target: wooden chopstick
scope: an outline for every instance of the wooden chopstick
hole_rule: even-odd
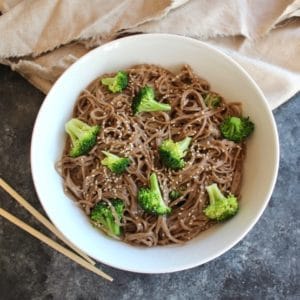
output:
[[[89,257],[73,244],[64,237],[51,222],[40,213],[32,206],[19,194],[7,183],[1,178],[0,179],[0,187],[1,187],[13,198],[20,204],[32,215],[40,222],[46,227],[61,240],[72,249],[92,265],[95,265],[95,261],[93,260]]]
[[[0,215],[9,221],[30,234],[46,244],[72,260],[90,271],[110,281],[113,281],[113,278],[89,263],[85,260],[71,251],[65,248],[38,231],[25,223],[8,212],[1,208],[0,209]]]

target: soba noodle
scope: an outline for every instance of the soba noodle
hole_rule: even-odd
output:
[[[121,223],[123,234],[120,238],[125,242],[135,245],[153,246],[174,243],[184,243],[215,224],[204,215],[203,210],[209,201],[204,187],[215,182],[223,192],[239,195],[245,149],[245,143],[235,143],[221,138],[218,126],[228,115],[241,116],[241,105],[237,103],[228,103],[222,98],[220,107],[210,109],[205,105],[204,98],[210,90],[209,83],[195,74],[190,67],[185,64],[177,75],[159,66],[143,64],[128,68],[129,86],[121,93],[112,93],[96,79],[79,96],[74,108],[73,116],[91,125],[99,124],[101,128],[96,145],[87,155],[73,158],[68,155],[70,147],[70,138],[67,139],[63,155],[57,167],[64,180],[65,191],[70,193],[88,216],[96,203],[114,198],[120,198],[125,202],[126,208]],[[144,212],[137,203],[137,189],[148,185],[151,172],[157,173],[164,200],[172,210],[171,215],[155,216]],[[176,171],[169,170],[162,166],[157,153],[158,147],[163,140],[171,138],[176,141],[183,139],[188,136],[193,138],[186,159],[186,165],[182,170]],[[130,103],[141,87],[146,85],[154,87],[157,101],[168,103],[173,107],[171,112],[161,112],[143,113],[133,116]],[[117,176],[99,162],[104,158],[102,151],[107,151],[128,157],[133,161],[124,174]],[[180,190],[183,194],[177,199],[172,201],[169,197],[169,191]]]

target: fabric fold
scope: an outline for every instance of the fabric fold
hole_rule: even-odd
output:
[[[196,38],[212,45],[231,56],[248,71],[261,88],[269,101],[271,108],[276,108],[300,90],[300,0],[242,0],[215,1],[205,0],[100,0],[81,1],[77,0],[0,0],[0,37],[0,63],[9,65],[46,94],[57,79],[73,62],[93,48],[123,35],[139,33],[172,33]]]

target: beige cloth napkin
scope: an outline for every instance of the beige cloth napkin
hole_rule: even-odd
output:
[[[46,94],[55,81],[69,65],[92,48],[125,34],[145,32],[155,32],[174,33],[193,37],[213,45],[229,54],[247,70],[261,87],[273,109],[277,107],[299,91],[300,79],[300,0],[213,0],[91,0],[87,1],[75,0],[0,0],[0,62],[9,65]]]

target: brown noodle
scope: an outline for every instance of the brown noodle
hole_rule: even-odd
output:
[[[130,244],[152,246],[186,242],[214,224],[202,212],[208,201],[204,186],[216,182],[223,192],[239,195],[245,147],[242,143],[238,144],[221,138],[218,126],[227,115],[241,115],[241,105],[237,103],[226,103],[223,98],[220,106],[214,109],[207,108],[204,102],[204,96],[211,90],[208,82],[194,74],[191,68],[185,64],[177,75],[158,66],[142,64],[127,69],[129,76],[129,85],[122,93],[114,94],[109,92],[106,87],[100,84],[99,78],[92,82],[79,96],[72,115],[91,125],[100,124],[101,128],[96,145],[87,156],[75,158],[69,157],[70,141],[68,137],[62,158],[57,167],[64,180],[65,191],[71,194],[88,216],[97,202],[114,198],[121,198],[127,205],[122,221],[123,233],[121,239]],[[149,175],[153,172],[157,173],[165,202],[173,209],[169,216],[154,216],[143,212],[139,207],[137,201],[137,191],[139,187],[148,185]],[[168,170],[161,165],[157,153],[158,147],[164,139],[172,138],[175,142],[188,136],[193,138],[186,160],[186,167],[179,171]],[[162,112],[142,113],[133,117],[131,109],[131,100],[144,85],[155,87],[157,101],[168,103],[173,107],[171,113]],[[123,175],[115,175],[99,163],[103,157],[102,150],[131,158],[132,164]],[[169,198],[169,191],[178,189],[182,190],[182,196],[172,202]]]

